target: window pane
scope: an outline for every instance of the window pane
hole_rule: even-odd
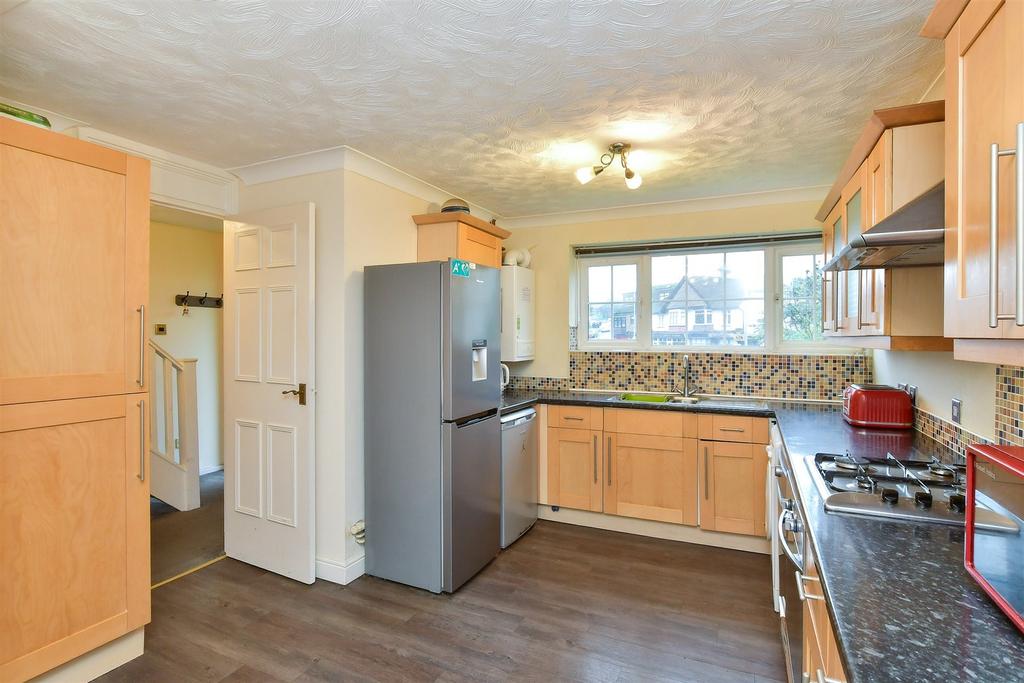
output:
[[[821,268],[823,259],[822,255],[809,255],[785,256],[782,260],[783,295],[787,298],[819,296],[821,289]]]
[[[632,340],[636,339],[636,311],[635,304],[632,303],[624,304],[617,303],[613,305],[612,328],[612,335],[614,340]]]
[[[821,326],[821,283],[823,260],[823,254],[784,256],[782,260],[783,295],[781,316],[782,320],[782,342],[814,342],[822,339]]]
[[[746,252],[728,252],[725,257],[727,284],[725,297],[729,299],[750,298],[764,298],[764,251],[748,251]]]
[[[637,277],[635,264],[629,264],[625,265],[617,265],[613,267],[613,301],[636,301],[636,293]],[[598,300],[592,295],[590,300]]]
[[[612,309],[611,304],[590,304],[588,318],[588,340],[612,340]]]
[[[651,268],[652,286],[651,290],[652,312],[652,344],[656,346],[677,346],[686,344],[687,316],[686,259],[686,255],[673,255],[669,256],[656,256],[651,258]]]
[[[588,268],[588,296],[590,301],[611,301],[611,282],[612,270],[611,266],[592,266]]]
[[[760,299],[735,302],[729,302],[727,318],[725,328],[730,344],[739,346],[752,347],[764,346],[765,339],[764,301]]]

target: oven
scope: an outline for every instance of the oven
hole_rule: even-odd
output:
[[[780,619],[780,634],[785,655],[788,683],[799,683],[802,678],[803,611],[797,579],[797,572],[803,572],[803,555],[805,551],[804,524],[796,498],[792,475],[783,452],[784,448],[778,426],[773,422],[771,432],[771,443],[768,447],[774,482],[771,509],[774,521],[771,537],[774,605]]]

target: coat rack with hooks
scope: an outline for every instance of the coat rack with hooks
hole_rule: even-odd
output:
[[[223,294],[217,297],[209,296],[208,292],[204,292],[203,296],[191,295],[190,290],[183,294],[175,295],[175,304],[186,308],[194,307],[223,308]]]

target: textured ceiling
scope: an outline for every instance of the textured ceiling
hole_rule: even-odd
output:
[[[201,2],[186,0],[116,0],[67,2],[28,0],[0,17],[0,94],[87,120],[96,127],[225,168],[346,144],[508,217],[830,183],[872,108],[915,102],[942,68],[941,43],[916,37],[933,0],[650,0],[598,2],[575,0],[456,0]],[[612,141],[623,137],[634,142],[645,185],[632,193],[610,172],[581,187],[571,173]]]

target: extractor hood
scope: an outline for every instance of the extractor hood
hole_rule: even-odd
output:
[[[944,261],[944,182],[940,182],[881,221],[866,232],[854,238],[824,266],[824,271],[842,271],[899,267],[912,267],[942,265]]]

